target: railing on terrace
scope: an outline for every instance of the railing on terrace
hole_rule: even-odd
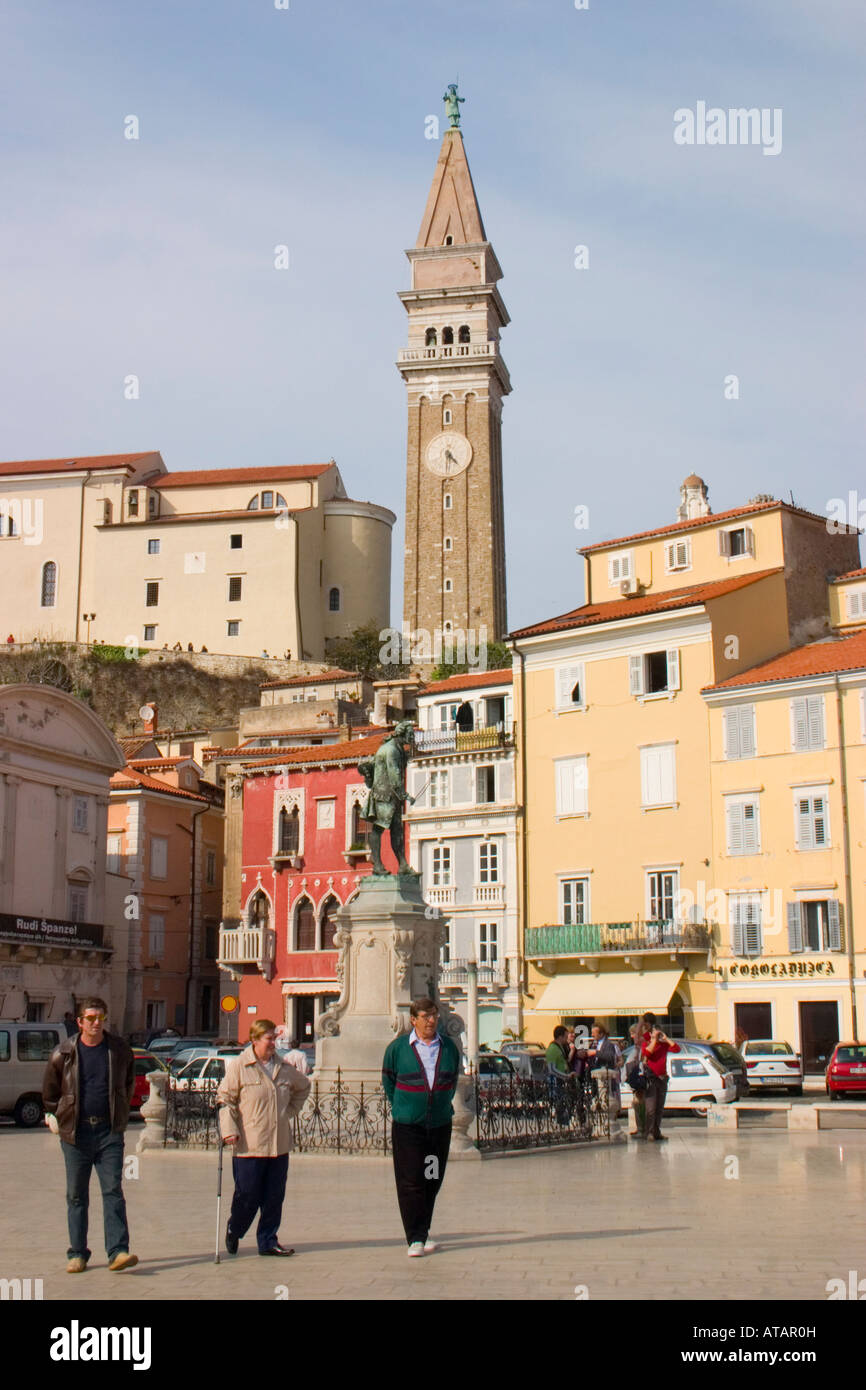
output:
[[[702,952],[710,949],[712,941],[708,925],[657,921],[651,922],[593,923],[549,925],[527,928],[524,954],[529,958],[571,955],[625,954],[631,952],[664,951]]]
[[[496,342],[488,342],[461,344],[439,344],[400,349],[398,361],[402,363],[426,360],[433,361],[444,358],[495,356],[497,348]]]
[[[468,961],[464,959],[453,959],[441,965],[440,986],[444,988],[464,986],[468,981]],[[479,985],[497,986],[506,984],[506,977],[504,963],[494,962],[492,963],[478,963],[477,968],[477,979]]]
[[[219,962],[229,964],[247,964],[273,961],[275,952],[275,933],[270,927],[256,928],[244,927],[239,929],[221,929],[219,936]]]
[[[434,729],[416,731],[414,739],[414,746],[417,755],[437,755],[451,753],[468,752],[510,747],[513,745],[513,732],[505,729],[500,725],[465,731]]]

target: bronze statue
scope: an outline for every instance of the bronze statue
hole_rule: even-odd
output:
[[[383,831],[389,829],[391,847],[398,860],[399,874],[414,874],[405,857],[405,839],[403,823],[403,805],[414,800],[406,791],[406,769],[410,754],[407,747],[411,740],[414,726],[411,720],[402,720],[382,743],[372,758],[365,758],[357,766],[369,790],[367,797],[360,811],[360,817],[370,823],[370,842],[374,875],[390,876],[381,859],[381,846]]]
[[[449,84],[443,98],[446,106],[446,114],[449,119],[451,128],[460,128],[460,116],[459,105],[463,103],[465,99],[457,95],[457,84]]]

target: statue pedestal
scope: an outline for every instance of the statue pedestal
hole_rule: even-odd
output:
[[[335,945],[341,949],[336,970],[341,987],[340,999],[318,1019],[315,1081],[324,1088],[334,1081],[339,1066],[343,1084],[356,1088],[360,1083],[381,1085],[381,1067],[386,1047],[399,1033],[410,1030],[409,1005],[412,999],[427,994],[435,999],[439,970],[439,950],[444,933],[439,912],[424,903],[418,874],[409,873],[400,875],[368,875],[361,880],[358,896],[338,913]],[[440,1004],[446,1031],[450,1032],[448,1010]]]

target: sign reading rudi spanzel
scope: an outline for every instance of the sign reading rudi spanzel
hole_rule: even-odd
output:
[[[0,914],[0,940],[43,945],[90,948],[98,948],[103,946],[103,925],[62,920]]]

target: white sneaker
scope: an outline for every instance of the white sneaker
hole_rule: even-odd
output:
[[[408,1248],[408,1258],[415,1258],[422,1257],[425,1253],[425,1244],[419,1241],[417,1241],[410,1244]]]
[[[439,1248],[438,1243],[428,1237],[424,1244],[423,1248],[425,1254],[430,1254],[436,1252]]]

